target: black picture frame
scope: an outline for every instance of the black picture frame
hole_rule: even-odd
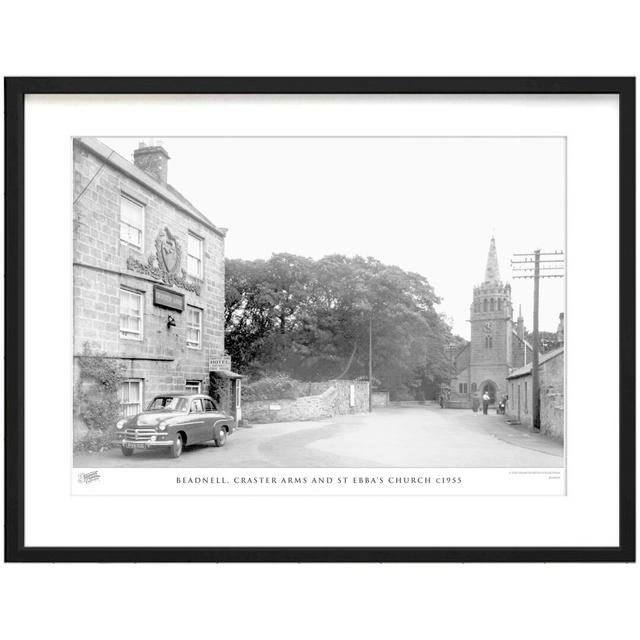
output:
[[[635,192],[635,77],[220,77],[216,78],[170,77],[25,77],[5,79],[5,494],[5,561],[10,562],[635,562]],[[619,473],[619,545],[614,547],[206,547],[26,547],[24,535],[25,500],[24,479],[24,349],[25,327],[24,300],[24,103],[27,94],[425,94],[616,94],[619,99],[620,306]]]

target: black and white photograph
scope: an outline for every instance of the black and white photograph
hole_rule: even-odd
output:
[[[73,138],[73,431],[74,467],[85,469],[117,467],[414,469],[509,468],[560,470],[565,467],[565,301],[566,139],[560,136],[450,137],[388,136],[294,137],[81,137]]]
[[[24,300],[24,317],[7,315],[8,334],[24,340],[24,365],[16,348],[8,363],[26,375],[6,378],[10,404],[7,465],[19,491],[8,496],[24,529],[11,530],[27,557],[100,558],[90,549],[108,549],[113,560],[342,561],[571,560],[629,557],[632,369],[628,318],[634,298],[624,294],[633,252],[630,210],[632,147],[628,146],[630,83],[623,79],[487,80],[206,80],[14,81],[16,97],[27,86],[46,92],[24,95],[24,176],[25,189],[7,192],[18,213],[8,275],[9,299]],[[20,185],[20,162],[9,167]],[[55,87],[69,95],[47,95]]]

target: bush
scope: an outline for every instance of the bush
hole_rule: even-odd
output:
[[[99,434],[91,432],[84,438],[74,443],[74,453],[93,452],[99,452],[112,447],[112,441],[117,437],[115,428],[114,428],[105,433],[99,433]]]
[[[124,366],[101,353],[93,353],[85,343],[83,354],[78,358],[80,373],[80,377],[74,389],[74,410],[88,430],[86,437],[74,445],[76,450],[94,450],[104,448],[109,442],[116,423],[120,416],[119,388],[123,378],[122,371]]]
[[[274,374],[250,382],[242,387],[243,401],[269,400],[290,399],[296,400],[300,395],[300,383],[284,374]]]

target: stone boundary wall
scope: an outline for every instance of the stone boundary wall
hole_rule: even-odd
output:
[[[372,408],[383,408],[388,407],[390,402],[389,397],[389,392],[381,391],[372,391]]]
[[[452,399],[445,402],[445,408],[460,409],[472,409],[472,402],[466,398],[464,399]],[[480,404],[480,411],[482,407]]]
[[[554,439],[564,442],[564,354],[544,363],[541,375],[540,396],[540,412],[541,432]]]
[[[388,404],[389,407],[395,407],[393,408],[402,407],[415,407],[422,406],[433,403],[431,401],[419,400],[390,400]]]
[[[341,414],[358,413],[368,411],[368,381],[332,380],[328,389],[317,395],[304,396],[297,399],[265,400],[242,402],[242,409],[243,419],[250,423],[263,423],[314,420],[326,418]],[[353,386],[353,402],[351,397]]]

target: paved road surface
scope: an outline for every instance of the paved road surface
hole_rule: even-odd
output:
[[[471,411],[439,408],[436,404],[407,408],[378,409],[371,414],[340,416],[326,420],[258,425],[239,429],[230,437],[223,449],[201,444],[186,448],[179,459],[171,459],[162,451],[136,451],[132,457],[124,458],[118,449],[75,456],[74,466],[90,468],[113,467],[192,467],[196,468],[277,467],[563,467],[563,445],[524,428],[507,425],[503,416],[475,414]]]

